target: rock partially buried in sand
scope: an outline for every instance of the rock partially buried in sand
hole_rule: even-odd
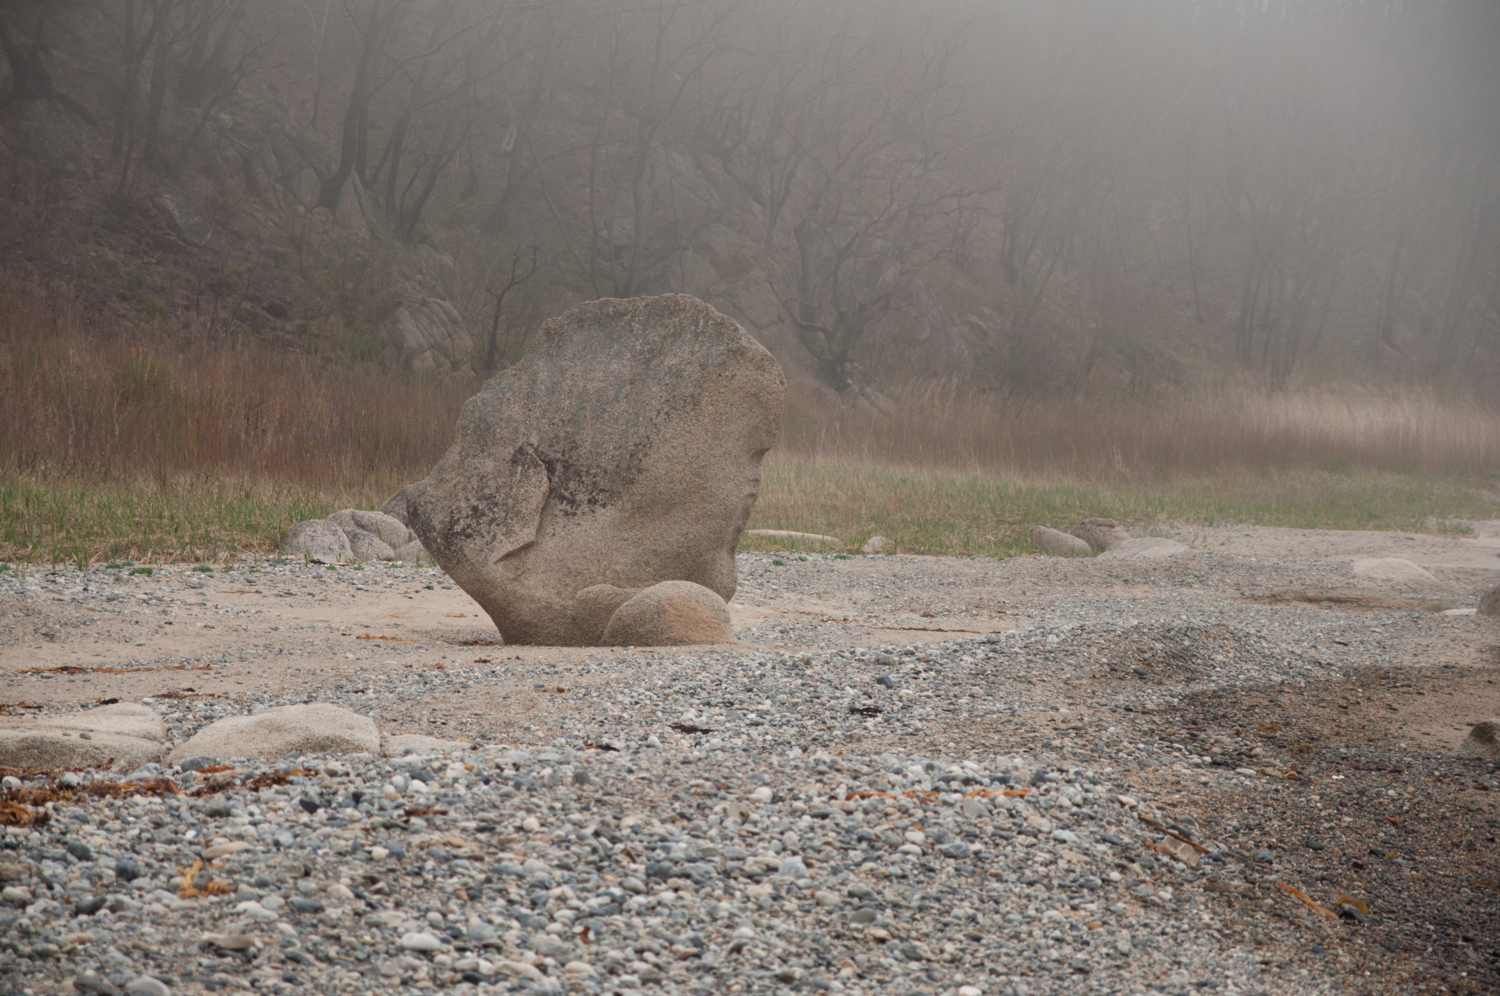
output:
[[[1166,558],[1187,552],[1189,548],[1181,543],[1163,538],[1147,537],[1124,540],[1114,544],[1098,556],[1098,560],[1137,560]]]
[[[132,769],[159,759],[166,751],[162,744],[140,738],[103,733],[71,733],[58,729],[0,729],[0,766],[23,769],[92,768],[111,766],[123,769]]]
[[[160,758],[166,750],[160,741],[165,738],[166,729],[159,715],[148,706],[137,703],[118,703],[75,712],[12,720],[0,732],[0,766],[19,768],[70,768],[97,767],[112,763],[118,767],[134,768]]]
[[[283,543],[283,550],[290,556],[304,556],[312,562],[326,564],[348,563],[354,558],[347,536],[338,526],[327,520],[319,519],[300,522],[291,528]]]
[[[209,725],[173,751],[172,760],[201,755],[240,759],[251,757],[267,760],[285,756],[329,752],[379,752],[381,748],[379,732],[372,719],[330,704],[299,704],[268,709],[251,715],[229,717]]]
[[[1500,764],[1500,718],[1493,718],[1475,724],[1468,735],[1454,752],[1457,757],[1477,759],[1493,764]]]
[[[878,555],[890,553],[894,553],[897,545],[885,537],[877,535],[870,538],[861,548],[861,553],[865,555]]]
[[[727,604],[716,593],[702,586],[687,581],[668,581],[647,588],[625,601],[610,617],[600,641],[605,646],[661,646],[727,643],[733,641]]]
[[[1433,584],[1438,581],[1432,574],[1411,561],[1400,558],[1371,558],[1355,561],[1352,565],[1352,571],[1357,576],[1416,583]]]
[[[409,753],[449,752],[471,750],[475,745],[469,742],[441,739],[419,734],[398,734],[381,737],[381,752],[386,755],[399,756]]]
[[[1086,542],[1095,550],[1106,550],[1114,545],[1130,538],[1127,532],[1116,520],[1103,518],[1090,518],[1079,523],[1070,530],[1070,534]]]
[[[836,537],[826,535],[787,530],[758,529],[744,531],[743,535],[749,537],[778,540],[787,540],[799,543],[823,546],[828,545],[843,547],[843,541]]]
[[[670,578],[701,584],[726,601],[736,592],[735,550],[758,491],[761,459],[777,437],[785,389],[785,378],[773,357],[737,324],[694,297],[665,296],[588,302],[548,322],[523,362],[495,376],[464,407],[455,442],[425,481],[406,487],[386,505],[394,515],[404,503],[406,520],[434,559],[487,612],[508,644],[592,645],[603,636],[595,611],[574,596],[599,583],[636,590]]]
[[[1070,557],[1090,556],[1095,552],[1088,542],[1075,536],[1041,525],[1037,525],[1032,528],[1031,537],[1032,544],[1044,552],[1055,556]]]

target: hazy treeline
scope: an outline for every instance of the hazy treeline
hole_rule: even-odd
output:
[[[873,348],[873,329],[915,356],[928,346],[891,331],[891,317],[929,301],[972,379],[1007,392],[1077,389],[1104,358],[1162,334],[1282,384],[1313,356],[1404,376],[1494,384],[1500,358],[1500,6],[1484,0],[1059,3],[880,0],[114,0],[98,4],[71,0],[0,8],[16,99],[36,99],[46,87],[48,21],[86,15],[108,25],[113,48],[96,59],[119,98],[108,122],[120,192],[143,170],[169,173],[196,136],[192,121],[163,129],[163,106],[193,107],[203,120],[268,83],[301,134],[322,142],[318,201],[332,212],[355,178],[400,240],[421,240],[427,222],[465,231],[475,247],[463,262],[470,316],[537,308],[540,296],[622,296],[695,286],[690,249],[723,280],[754,265],[818,379],[840,389]]]

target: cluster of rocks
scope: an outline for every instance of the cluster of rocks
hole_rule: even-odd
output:
[[[152,705],[138,702],[115,702],[79,711],[9,719],[0,733],[0,767],[17,770],[73,770],[97,768],[126,772],[161,763],[181,765],[185,771],[215,763],[220,758],[274,758],[324,752],[372,752],[412,745],[452,744],[415,734],[382,735],[371,718],[328,703],[296,703],[225,716],[201,725],[193,735],[173,744],[161,714]]]
[[[289,531],[282,544],[285,553],[320,564],[342,564],[373,561],[398,562],[413,564],[434,563],[415,534],[402,519],[387,512],[344,509],[326,518],[299,522]]]
[[[1110,768],[992,756],[959,760],[907,754],[764,753],[712,745],[602,751],[563,746],[540,750],[450,745],[380,758],[367,753],[297,757],[277,765],[246,763],[151,767],[123,782],[92,772],[7,779],[7,798],[47,801],[45,819],[5,835],[0,869],[5,885],[0,921],[0,972],[9,984],[106,996],[254,988],[274,993],[321,992],[587,993],[828,991],[858,993],[917,990],[962,996],[1072,991],[1082,978],[1101,990],[1126,991],[1163,976],[1179,985],[1245,986],[1263,974],[1256,950],[1225,948],[1203,925],[1191,883],[1253,888],[1270,865],[1203,837],[1193,820],[1134,797]]]
[[[1103,518],[1089,518],[1078,523],[1066,533],[1043,525],[1032,526],[1031,543],[1043,552],[1056,556],[1069,557],[1098,556],[1103,559],[1140,560],[1170,557],[1187,551],[1187,547],[1179,542],[1159,537],[1133,538],[1116,520]]]

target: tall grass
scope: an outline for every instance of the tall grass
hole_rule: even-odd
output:
[[[1500,412],[1469,399],[1448,400],[1423,390],[1341,386],[1274,393],[1252,385],[1232,384],[1186,391],[1169,404],[1120,403],[1102,407],[1085,402],[1007,409],[982,396],[965,396],[951,384],[916,384],[898,391],[889,410],[846,408],[803,386],[790,389],[781,450],[801,458],[915,467],[959,468],[1004,474],[1076,480],[1147,480],[1236,469],[1251,471],[1309,469],[1461,475],[1500,474]]]
[[[832,533],[855,545],[877,532],[912,550],[951,553],[1024,552],[1030,522],[1064,525],[1084,515],[1110,515],[1129,522],[1245,522],[1338,528],[1434,528],[1444,516],[1496,515],[1496,506],[1475,492],[1500,470],[1500,417],[1477,404],[1416,391],[1318,390],[1273,394],[1244,385],[1187,393],[1171,404],[1096,407],[1086,402],[1008,410],[944,385],[917,385],[898,393],[888,411],[848,409],[802,386],[790,390],[780,446],[771,454],[752,526]],[[462,402],[478,387],[473,379],[436,380],[249,345],[167,338],[88,318],[65,298],[12,282],[0,285],[0,560],[87,562],[103,558],[211,560],[239,551],[269,552],[290,524],[343,507],[377,507],[396,487],[425,475],[449,444]]]
[[[476,385],[468,381],[429,382],[372,367],[340,366],[307,355],[183,339],[169,341],[113,326],[89,333],[86,320],[67,299],[44,295],[34,288],[0,284],[0,467],[88,484],[134,481],[147,476],[165,484],[186,474],[272,479],[318,488],[364,488],[373,476],[396,479],[422,476],[450,442],[459,409]]]

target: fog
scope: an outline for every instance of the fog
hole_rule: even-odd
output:
[[[701,295],[749,326],[786,362],[835,392],[909,376],[949,377],[1019,400],[1099,388],[1108,367],[1137,384],[1194,360],[1284,384],[1298,377],[1347,375],[1492,388],[1500,366],[1500,6],[1490,2],[896,2],[892,0],[677,0],[673,2],[436,0],[117,0],[113,2],[7,3],[0,12],[11,73],[9,104],[60,103],[92,182],[83,195],[126,214],[156,189],[184,184],[218,206],[220,228],[239,233],[209,266],[242,266],[272,240],[290,246],[292,278],[332,290],[304,310],[308,325],[377,323],[384,290],[373,274],[408,257],[373,260],[362,277],[250,203],[337,219],[355,197],[378,245],[429,245],[446,259],[445,293],[475,332],[477,364],[489,372],[515,360],[539,321],[575,300],[680,290]],[[28,216],[17,189],[26,157],[45,157],[11,133],[7,163],[15,225]]]

